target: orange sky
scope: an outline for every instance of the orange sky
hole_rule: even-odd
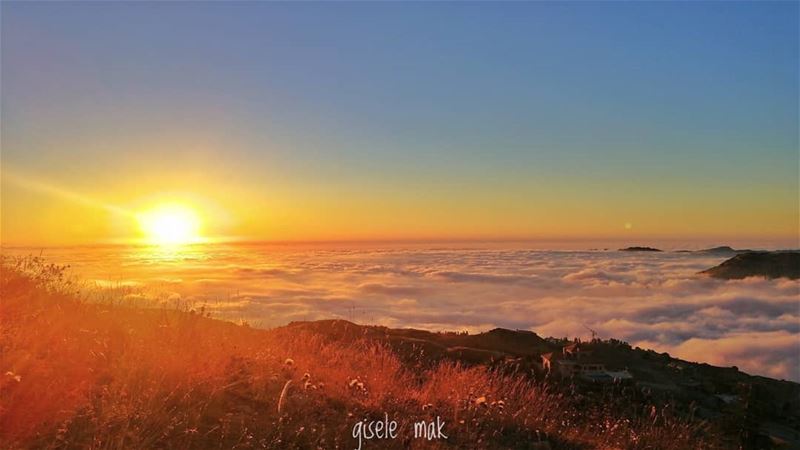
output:
[[[165,189],[158,189],[158,180],[120,175],[103,180],[104,189],[98,191],[85,181],[75,181],[76,189],[63,182],[42,181],[34,176],[13,174],[6,166],[3,179],[2,237],[5,244],[85,244],[134,241],[146,238],[136,215],[166,204],[180,204],[194,211],[200,219],[200,233],[208,239],[290,241],[364,240],[456,240],[460,239],[597,240],[644,242],[658,239],[710,242],[775,241],[790,246],[796,237],[797,210],[786,206],[793,200],[788,191],[762,192],[743,190],[723,193],[729,202],[708,203],[705,197],[693,196],[688,188],[639,185],[631,182],[608,183],[594,192],[555,182],[548,188],[522,185],[497,191],[480,191],[467,187],[430,186],[394,191],[389,185],[379,190],[361,190],[356,186],[290,186],[273,183],[212,183],[191,175],[182,181],[177,173],[164,182]],[[736,204],[748,204],[749,208],[735,208]]]

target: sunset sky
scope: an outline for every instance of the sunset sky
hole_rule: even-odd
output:
[[[798,2],[674,3],[298,3],[2,2],[2,173],[2,243],[39,245],[116,242],[142,237],[141,215],[170,204],[196,212],[200,234],[213,238],[260,240],[550,239],[678,240],[726,243],[763,242],[798,246]]]

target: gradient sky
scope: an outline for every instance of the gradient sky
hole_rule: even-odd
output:
[[[798,246],[798,2],[475,3],[296,3],[2,2],[2,243],[7,244],[91,243],[127,239],[138,231],[128,214],[169,200],[188,204],[200,211],[207,235],[269,240],[408,239],[673,239],[715,242],[768,242]]]

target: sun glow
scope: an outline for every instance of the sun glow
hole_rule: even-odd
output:
[[[201,242],[200,229],[200,220],[195,211],[184,205],[169,204],[171,205],[162,205],[138,215],[140,226],[147,239],[148,243],[159,245],[178,245]]]

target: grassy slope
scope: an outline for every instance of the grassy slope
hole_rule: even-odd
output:
[[[584,404],[579,397],[557,392],[522,375],[496,373],[482,366],[466,368],[451,362],[430,368],[403,362],[387,347],[365,341],[334,343],[291,327],[273,331],[257,330],[207,318],[199,313],[121,308],[83,302],[71,290],[59,268],[32,261],[4,264],[0,284],[0,435],[3,448],[356,448],[351,429],[360,418],[380,418],[386,413],[400,422],[400,437],[394,441],[366,442],[364,448],[696,448],[713,445],[713,437],[700,424],[690,423],[649,405],[634,405],[612,399],[600,408]],[[449,439],[440,443],[409,439],[413,420],[428,420],[441,415]],[[283,399],[280,393],[291,379]]]

